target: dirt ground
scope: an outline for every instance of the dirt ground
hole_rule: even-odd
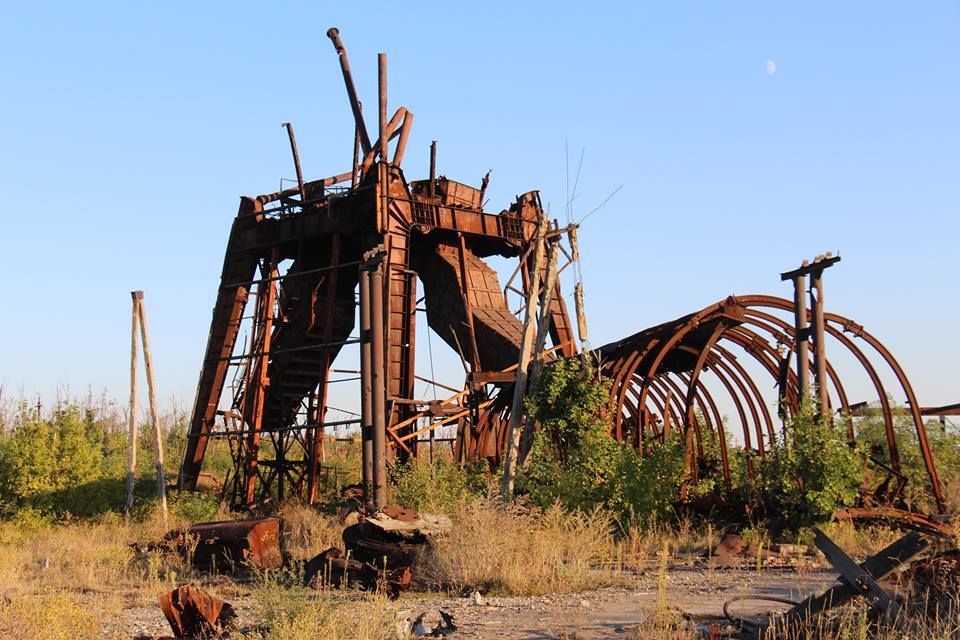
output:
[[[643,622],[657,607],[659,594],[658,575],[654,572],[636,576],[634,584],[579,593],[533,597],[438,597],[428,594],[406,593],[396,604],[400,616],[414,618],[422,613],[434,614],[441,609],[453,615],[458,630],[450,638],[528,640],[573,637],[581,640],[620,637],[632,627]],[[759,572],[743,569],[707,569],[682,567],[667,570],[664,605],[691,616],[697,623],[721,622],[723,603],[736,595],[760,594],[797,600],[825,589],[835,581],[836,573],[821,570],[805,571],[766,568]],[[121,623],[132,638],[169,634],[169,628],[158,607],[137,606],[123,610]],[[255,624],[252,599],[247,595],[231,600],[239,615],[241,626]],[[759,614],[781,605],[765,602],[740,602],[734,608],[740,614]]]

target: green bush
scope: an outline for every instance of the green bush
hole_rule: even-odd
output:
[[[220,515],[218,496],[198,492],[184,491],[172,491],[167,494],[168,508],[170,514],[177,518],[193,523],[212,521],[218,520]]]
[[[643,454],[633,447],[619,443],[611,436],[607,404],[609,397],[609,382],[598,379],[594,368],[578,359],[558,360],[545,367],[537,386],[527,403],[528,413],[541,424],[530,453],[528,463],[518,478],[518,489],[528,494],[535,504],[543,506],[559,503],[567,508],[588,512],[601,506],[613,513],[625,528],[632,522],[648,522],[667,513],[679,497],[679,489],[685,473],[683,444],[676,435],[662,444],[654,444]]]
[[[937,505],[931,490],[930,480],[923,460],[914,422],[908,410],[900,407],[893,407],[893,423],[901,467],[901,471],[907,480],[903,498],[908,508],[929,512],[937,512]],[[933,421],[926,423],[926,434],[942,486],[947,489],[960,487],[960,433],[943,429],[941,425]],[[873,409],[856,424],[858,440],[866,443],[872,452],[872,456],[886,465],[891,464],[883,417],[880,409]],[[874,474],[879,477],[873,479],[878,483],[887,475],[883,469],[875,469]]]
[[[485,495],[488,481],[483,462],[462,466],[453,461],[440,459],[431,464],[425,460],[412,460],[405,463],[396,463],[390,467],[388,477],[391,493],[391,501],[396,505],[428,513],[453,513],[466,501]]]
[[[786,440],[759,462],[758,486],[760,497],[768,516],[780,523],[780,528],[795,531],[828,521],[838,508],[853,505],[859,495],[859,490],[865,474],[865,448],[863,444],[852,446],[847,442],[846,430],[816,416],[810,402],[805,402],[797,415],[786,423]]]
[[[76,488],[99,480],[104,456],[100,442],[91,441],[81,409],[72,405],[56,412],[51,421],[27,421],[20,424],[9,438],[0,443],[0,504],[7,515],[20,508],[27,507],[41,511],[59,511],[64,506],[56,498]]]

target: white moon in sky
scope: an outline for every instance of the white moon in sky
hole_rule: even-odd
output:
[[[771,60],[766,60],[765,64],[766,68],[766,73],[770,76],[774,75],[777,70],[777,66],[775,62]]]

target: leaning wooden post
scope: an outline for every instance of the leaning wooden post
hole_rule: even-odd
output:
[[[534,333],[537,316],[537,306],[539,295],[541,272],[544,256],[544,239],[547,222],[546,215],[541,211],[535,240],[534,261],[527,297],[518,365],[515,377],[514,395],[512,400],[501,490],[501,498],[505,503],[512,497],[521,435],[521,425],[523,414],[523,402],[527,389],[527,374],[535,337]]]
[[[156,456],[157,490],[159,505],[165,521],[167,513],[165,476],[162,437],[162,434],[158,417],[155,385],[153,375],[153,366],[149,340],[147,320],[143,299],[143,291],[135,291],[134,295],[139,315],[140,329],[148,387],[148,393],[151,416],[154,429],[154,443]]]
[[[532,392],[536,387],[544,365],[544,351],[546,338],[550,328],[552,296],[557,279],[557,250],[555,242],[550,242],[547,252],[547,271],[540,302],[539,317],[536,335],[528,377],[528,389]],[[523,465],[532,446],[535,433],[535,421],[526,415],[524,420],[518,464]]]
[[[136,374],[137,364],[138,301],[137,294],[141,292],[131,292],[132,304],[131,358],[130,363],[130,389],[129,412],[129,442],[127,484],[127,494],[125,506],[125,514],[129,514],[132,508],[135,479],[134,478],[137,455],[137,378]]]

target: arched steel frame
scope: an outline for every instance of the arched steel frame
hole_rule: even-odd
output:
[[[797,348],[795,325],[777,314],[793,313],[794,301],[767,295],[732,296],[680,319],[644,331],[596,350],[602,373],[611,383],[612,434],[619,440],[629,442],[642,449],[667,437],[666,426],[681,431],[691,478],[695,482],[698,466],[704,455],[702,428],[712,431],[719,439],[724,484],[729,492],[732,486],[724,422],[714,398],[704,381],[706,373],[726,391],[738,417],[745,450],[762,457],[777,444],[777,431],[771,409],[775,403],[780,420],[796,414],[800,403],[798,377],[793,356]],[[891,403],[879,369],[886,365],[903,394],[913,422],[932,493],[941,512],[945,507],[940,483],[916,396],[901,366],[886,347],[859,324],[837,313],[824,313],[824,332],[860,365],[877,394],[885,430],[890,466],[898,476],[902,470]],[[828,360],[826,370],[830,400],[841,415],[850,443],[856,436],[847,392],[839,374]],[[769,404],[753,376],[737,357],[744,353],[772,378],[778,395]],[[752,455],[747,457],[749,475],[753,475]]]

